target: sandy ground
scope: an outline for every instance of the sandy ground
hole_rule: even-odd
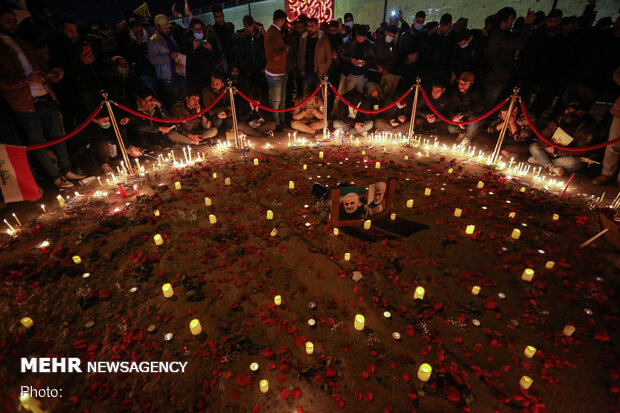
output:
[[[141,195],[120,199],[109,186],[108,200],[92,196],[98,185],[78,189],[81,195],[62,210],[54,203],[55,193],[46,194],[47,215],[41,214],[39,203],[14,205],[3,215],[16,211],[25,225],[17,238],[2,237],[0,250],[2,345],[0,372],[2,411],[17,411],[20,385],[63,388],[63,398],[38,398],[41,408],[50,411],[92,411],[327,412],[345,410],[355,412],[550,411],[618,411],[620,376],[618,357],[618,254],[602,239],[581,250],[576,247],[601,229],[585,202],[590,189],[577,180],[564,201],[557,190],[547,192],[478,165],[460,163],[439,154],[416,156],[419,148],[352,146],[323,144],[321,148],[287,148],[283,140],[269,149],[261,146],[247,153],[247,165],[241,153],[207,150],[207,160],[182,169],[166,168],[135,182]],[[391,177],[398,181],[394,208],[398,217],[429,226],[405,239],[371,229],[374,241],[364,241],[344,233],[334,236],[328,222],[329,204],[316,201],[310,191],[314,181],[332,185],[343,181],[363,186]],[[32,356],[80,357],[84,361],[188,361],[186,374],[20,374],[19,358]],[[423,383],[416,376],[421,362],[433,367],[430,381]],[[197,317],[204,333],[194,338],[187,324]],[[528,391],[520,390],[519,379],[526,374],[535,381]],[[354,314],[365,314],[364,331],[353,329]],[[520,280],[525,267],[536,270],[532,283]],[[427,289],[423,300],[413,300],[413,290],[420,285]],[[172,282],[174,298],[164,298],[161,287]],[[24,315],[32,318],[35,326],[26,330],[19,322]],[[528,344],[538,349],[532,360],[522,354]],[[571,338],[561,333],[567,323],[577,327]],[[258,382],[267,378],[270,391],[261,394]],[[305,341],[314,342],[314,355],[305,354]],[[510,239],[513,228],[521,228],[520,240]],[[164,245],[155,246],[153,235],[162,234]],[[482,286],[478,297],[470,293],[472,285]],[[356,270],[364,276],[359,282],[350,279]],[[460,219],[452,216],[456,206],[464,211]],[[465,235],[465,227],[475,225],[475,234]],[[203,197],[210,197],[214,205],[206,208]],[[282,296],[281,306],[274,305],[274,295]],[[260,364],[257,373],[249,369],[251,362]],[[266,210],[273,210],[274,220],[266,220]],[[209,213],[218,217],[215,225],[209,223]],[[544,269],[547,261],[556,262],[552,270]],[[414,199],[414,208],[406,208],[406,200]],[[351,252],[351,261],[344,262],[344,252]]]

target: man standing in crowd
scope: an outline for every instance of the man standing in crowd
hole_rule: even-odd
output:
[[[373,80],[379,83],[382,89],[383,93],[387,95],[395,92],[401,77],[393,74],[398,60],[397,45],[398,31],[398,27],[394,25],[388,25],[385,30],[385,37],[376,40],[375,46],[376,64],[377,64],[376,75]]]
[[[62,137],[64,133],[61,114],[58,108],[56,98],[48,82],[57,82],[62,79],[64,72],[57,67],[49,71],[31,45],[15,36],[18,29],[16,15],[12,10],[3,8],[0,11],[0,90],[16,115],[17,124],[22,128],[30,144],[39,144]],[[39,149],[34,151],[34,156],[41,165],[57,187],[66,188],[74,186],[66,179],[82,179],[86,177],[72,172],[69,156],[65,141],[52,146],[58,160],[60,171],[47,154],[46,149]]]
[[[184,90],[185,86],[185,78],[177,73],[177,59],[179,56],[179,48],[175,40],[170,36],[171,32],[171,26],[167,17],[162,14],[158,14],[154,19],[156,30],[147,43],[148,57],[150,61],[155,67],[155,71],[158,79],[164,87],[166,94],[166,104],[170,107],[178,101]]]
[[[215,51],[218,63],[214,67],[223,73],[228,73],[235,63],[235,49],[234,34],[233,30],[225,20],[224,14],[221,5],[216,5],[211,8],[215,22],[213,26],[213,37],[209,39],[215,46]]]
[[[286,66],[286,59],[289,47],[284,44],[282,30],[286,22],[286,14],[283,10],[279,9],[273,13],[273,23],[269,28],[265,36],[265,49],[266,61],[265,76],[269,86],[270,102],[272,108],[277,109],[283,109],[286,95],[286,83],[287,79]],[[277,131],[281,130],[284,117],[282,113],[274,113],[274,120],[276,124]]]
[[[367,31],[365,26],[358,25],[353,28],[355,36],[354,40],[349,42],[343,46],[340,56],[344,64],[344,69],[347,74],[345,81],[345,85],[341,85],[341,90],[347,92],[354,88],[362,94],[364,86],[368,81],[368,70],[375,67],[375,56],[374,45],[367,37]]]
[[[615,143],[615,144],[607,146],[605,150],[601,175],[593,180],[593,184],[600,185],[608,183],[612,181],[613,177],[617,170],[620,159],[620,142]],[[610,112],[613,117],[609,132],[609,142],[620,138],[620,96],[618,96],[610,110]],[[618,66],[613,75],[613,81],[620,87],[620,66]],[[620,171],[617,177],[617,183],[620,190]]]
[[[266,63],[265,59],[264,36],[256,26],[255,22],[252,16],[247,15],[243,19],[244,30],[237,35],[238,50],[237,59],[240,75],[246,77],[250,85],[260,90],[261,100],[267,96],[268,88],[265,81],[264,72]]]
[[[427,69],[428,74],[447,84],[450,80],[452,65],[452,56],[454,51],[455,39],[455,35],[452,29],[452,16],[447,13],[442,15],[440,21],[438,29],[429,39],[429,50],[430,50]]]
[[[129,40],[124,51],[124,55],[128,63],[140,80],[141,84],[151,90],[155,97],[157,97],[158,81],[154,67],[148,59],[147,43],[149,37],[147,32],[142,25],[136,22],[129,27]]]
[[[206,31],[204,23],[200,20],[195,18],[191,20],[190,28],[185,35],[183,42],[183,52],[187,57],[187,70],[186,74],[189,88],[200,90],[209,84],[213,67],[214,56],[212,44],[206,39]]]
[[[332,63],[332,50],[329,41],[323,32],[318,29],[318,21],[315,17],[307,20],[307,30],[302,36],[300,40],[298,52],[298,66],[303,82],[303,94],[307,94],[313,91],[318,85],[321,78],[326,75]]]

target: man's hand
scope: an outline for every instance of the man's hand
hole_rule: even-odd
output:
[[[549,153],[552,154],[554,153],[555,148],[551,146],[547,146],[549,147],[545,147],[544,150]]]
[[[532,24],[534,21],[536,17],[535,11],[528,9],[528,11],[524,21],[525,24]]]
[[[53,72],[55,75],[53,82],[56,83],[63,79],[64,74],[64,70],[60,68],[54,68],[50,71]]]
[[[188,134],[188,138],[192,140],[194,142],[200,142],[201,140],[201,135],[195,134],[190,134],[192,133]]]
[[[357,132],[361,134],[362,133],[364,132],[362,126],[363,126],[362,123],[358,122],[357,121],[354,126]]]
[[[213,48],[210,42],[205,42],[207,43],[202,44],[202,46],[211,51],[213,50]]]
[[[159,126],[159,131],[163,133],[164,134],[168,134],[170,132],[171,128],[172,127],[163,126]]]
[[[337,51],[333,51],[332,54],[333,59],[338,59],[338,53]]]
[[[380,73],[384,73],[384,68],[380,66],[377,67],[377,72]]]
[[[397,116],[399,117],[397,118],[400,123],[401,121],[401,123],[406,121],[406,116],[404,115],[399,115],[401,116]]]
[[[359,65],[358,64],[358,60],[354,58],[351,58],[351,63],[355,66]]]
[[[226,113],[222,111],[223,112],[219,112],[217,115],[219,119],[223,119],[227,118],[227,117]]]
[[[418,59],[418,52],[414,52],[416,53],[412,53],[407,56],[407,63],[415,63]]]
[[[129,121],[129,117],[125,117],[120,119],[120,124],[122,125],[126,125]]]
[[[203,126],[208,129],[209,128],[213,125],[212,124],[210,120],[206,119],[205,119],[203,123]]]
[[[431,123],[435,123],[436,119],[435,115],[433,114],[427,114],[426,117],[427,122],[433,124]]]
[[[95,59],[94,55],[91,50],[86,50],[85,52],[84,50],[80,56],[80,58],[81,62],[86,65],[89,65],[93,63]]]
[[[175,59],[177,58],[178,54],[178,52],[170,52],[170,58]]]
[[[42,83],[45,81],[44,77],[39,74],[36,72],[32,72],[31,74],[26,77],[25,77],[23,81],[28,84],[33,83]]]
[[[463,115],[462,114],[458,114],[454,116],[452,120],[454,122],[461,122],[463,117]]]
[[[393,127],[397,127],[399,124],[399,122],[394,119],[390,119],[390,125]]]

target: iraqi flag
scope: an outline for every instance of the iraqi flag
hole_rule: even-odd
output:
[[[0,187],[5,203],[39,199],[39,191],[29,166],[26,153],[26,148],[21,146],[8,145],[0,144]]]

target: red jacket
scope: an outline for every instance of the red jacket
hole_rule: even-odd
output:
[[[287,50],[283,39],[282,32],[273,25],[271,25],[266,33],[264,41],[266,61],[267,61],[265,70],[273,74],[286,74],[286,62]]]
[[[26,75],[19,61],[17,53],[3,41],[0,38],[0,90],[11,107],[14,111],[23,112],[34,112],[34,104],[29,85],[23,81]],[[48,71],[47,67],[43,61],[30,44],[19,38],[15,37],[14,40],[19,46],[29,61],[34,71]],[[44,84],[54,100],[55,96],[47,84]]]

